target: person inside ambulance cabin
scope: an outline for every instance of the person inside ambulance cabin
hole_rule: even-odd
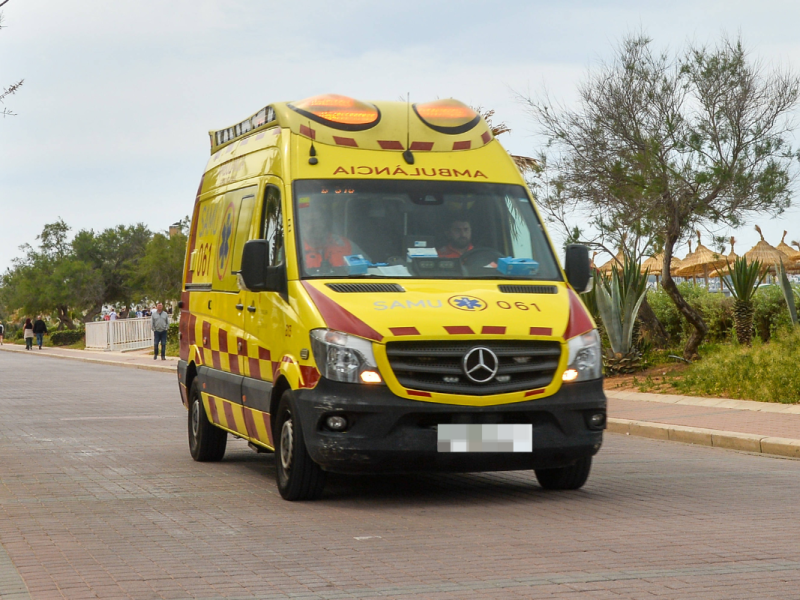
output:
[[[368,258],[356,244],[347,238],[333,233],[330,229],[333,220],[330,210],[325,207],[321,200],[307,205],[300,204],[300,227],[303,244],[305,270],[316,269],[327,269],[346,266],[344,257],[351,255],[361,255]]]
[[[470,221],[463,215],[456,215],[449,220],[447,229],[445,231],[447,245],[436,250],[440,258],[459,258],[474,247],[471,242],[472,231]]]

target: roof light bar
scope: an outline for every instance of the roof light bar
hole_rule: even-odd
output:
[[[413,105],[413,109],[422,122],[435,131],[447,134],[459,134],[467,132],[476,126],[480,120],[480,115],[470,107],[454,99],[445,99],[426,103]]]
[[[262,109],[250,117],[230,127],[224,129],[211,132],[211,139],[212,153],[219,147],[229,142],[246,135],[255,129],[276,120],[275,111],[269,106]]]
[[[326,94],[309,98],[288,104],[289,108],[302,115],[316,122],[338,130],[353,131],[361,131],[376,126],[381,116],[380,112],[376,106],[347,97],[333,94]]]

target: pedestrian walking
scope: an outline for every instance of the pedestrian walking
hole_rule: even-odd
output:
[[[38,349],[42,349],[43,341],[43,337],[46,332],[47,334],[47,327],[44,321],[42,319],[40,314],[36,320],[33,324],[33,331],[38,345]]]
[[[33,324],[30,318],[27,318],[23,326],[23,335],[25,342],[26,346],[26,350],[32,349],[33,341],[34,337],[33,328]]]
[[[1,321],[0,324],[0,346],[4,345],[3,344],[4,338],[4,326]]]
[[[165,361],[165,350],[167,339],[167,333],[169,326],[170,318],[168,313],[164,311],[163,304],[159,302],[152,313],[151,320],[151,325],[154,335],[154,361],[158,358],[159,343],[161,343],[161,359]]]
[[[114,321],[117,320],[118,316],[114,308],[112,307],[110,312],[109,313],[109,319],[110,321]]]

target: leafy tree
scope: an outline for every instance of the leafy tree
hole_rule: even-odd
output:
[[[99,290],[99,280],[95,271],[87,264],[75,259],[68,239],[69,227],[60,219],[54,223],[45,225],[42,232],[37,238],[40,242],[38,250],[27,244],[21,247],[26,255],[15,260],[11,269],[4,275],[2,288],[4,305],[15,310],[21,310],[27,315],[55,313],[59,321],[59,328],[74,328],[72,313],[85,307],[88,301]]]
[[[523,98],[550,143],[543,162],[550,178],[539,203],[553,218],[571,213],[594,216],[593,227],[606,234],[632,232],[647,245],[663,246],[662,286],[692,329],[684,350],[684,357],[693,358],[708,329],[701,314],[686,301],[668,271],[675,247],[699,226],[739,226],[755,212],[778,214],[790,206],[791,183],[796,174],[795,154],[786,138],[791,132],[790,113],[799,101],[800,81],[793,73],[769,70],[749,59],[741,41],[724,39],[713,48],[692,46],[678,54],[658,53],[645,35],[631,35],[622,40],[611,63],[602,65],[579,86],[578,109],[558,107],[548,98]]]
[[[131,226],[121,225],[96,233],[92,230],[81,230],[71,243],[75,259],[90,266],[98,274],[99,284],[91,295],[85,298],[87,305],[87,311],[83,318],[84,322],[90,321],[101,312],[103,305],[109,303],[128,303],[131,297],[140,292],[137,283],[138,262],[145,254],[146,248],[152,234],[142,223]]]
[[[137,267],[138,286],[148,297],[164,301],[178,299],[181,293],[183,269],[188,239],[186,234],[182,231],[170,236],[157,232],[147,243],[144,254]]]

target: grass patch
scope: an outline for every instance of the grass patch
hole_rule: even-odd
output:
[[[670,384],[682,394],[736,398],[768,402],[791,403],[800,403],[800,328],[775,332],[768,344],[755,339],[751,347],[741,346],[735,343],[709,345],[701,355],[704,359],[693,364]]]

